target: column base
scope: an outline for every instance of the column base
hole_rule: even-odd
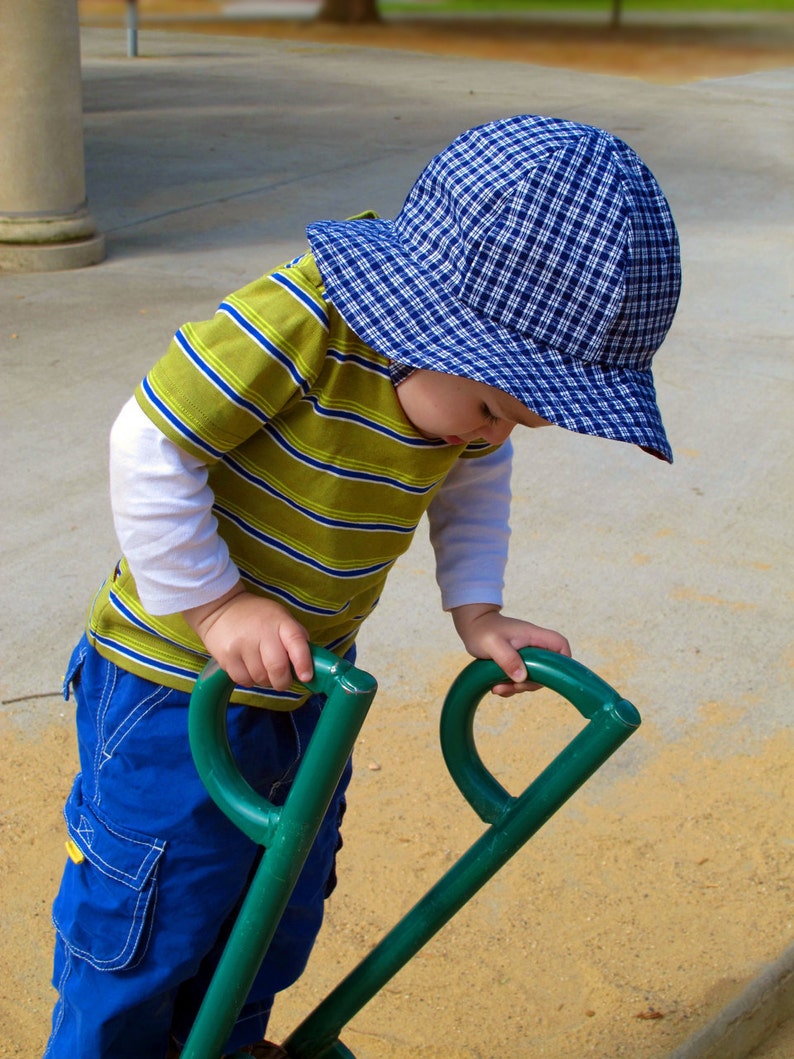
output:
[[[89,238],[62,243],[34,244],[12,244],[0,242],[0,272],[39,272],[67,270],[85,267],[99,263],[105,258],[105,237],[99,233]]]
[[[53,271],[80,268],[98,263],[105,258],[105,240],[103,234],[97,232],[95,222],[83,205],[72,211],[61,214],[30,214],[0,215],[0,271],[28,272],[39,271]]]

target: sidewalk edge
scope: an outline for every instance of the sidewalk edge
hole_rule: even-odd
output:
[[[784,1022],[794,1016],[794,943],[792,943],[775,962],[767,966],[744,991],[708,1024],[696,1033],[669,1055],[667,1059],[744,1059]]]

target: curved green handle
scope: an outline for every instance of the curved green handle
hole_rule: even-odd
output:
[[[231,751],[228,737],[226,712],[234,684],[216,662],[211,661],[199,677],[192,693],[189,716],[189,739],[196,767],[210,795],[223,812],[251,839],[261,845],[269,845],[282,811],[256,792],[243,777]],[[311,645],[314,673],[313,679],[305,684],[310,691],[324,693],[328,699],[326,710],[334,703],[344,706],[349,697],[370,703],[376,688],[375,680],[368,674],[323,648]]]
[[[442,750],[449,772],[463,795],[484,822],[495,823],[513,799],[483,764],[475,745],[473,727],[476,711],[484,695],[496,684],[510,680],[499,666],[491,660],[474,660],[458,675],[447,694],[440,721]],[[641,721],[638,711],[613,688],[581,663],[556,653],[537,648],[524,648],[520,652],[528,670],[529,680],[549,688],[569,700],[588,721],[594,722],[591,741],[602,733],[605,741],[612,745],[615,734],[622,734],[639,726]]]
[[[289,1055],[301,1059],[337,1059],[340,1030],[543,825],[640,725],[639,712],[610,686],[579,663],[547,651],[527,648],[521,651],[532,681],[551,688],[573,703],[589,722],[519,796],[512,797],[483,766],[473,742],[473,721],[480,700],[493,685],[509,679],[493,661],[472,661],[459,675],[451,687],[442,709],[441,728],[442,749],[451,775],[471,807],[490,826],[426,894],[292,1034],[284,1044]]]
[[[232,754],[228,736],[226,713],[234,683],[215,663],[209,663],[194,687],[189,708],[189,738],[196,766],[211,797],[236,826],[267,851],[258,866],[182,1054],[182,1059],[217,1059],[250,990],[338,784],[378,685],[372,676],[326,650],[311,645],[315,676],[305,686],[326,696],[325,703],[283,806],[277,807],[256,792],[242,776]]]

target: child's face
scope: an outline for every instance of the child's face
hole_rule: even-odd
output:
[[[421,369],[414,372],[399,385],[396,391],[398,399],[407,418],[423,436],[432,439],[439,438],[449,444],[456,445],[482,439],[491,444],[499,444],[507,438],[515,426],[520,424],[532,428],[551,425],[548,421],[537,415],[513,397],[492,386],[461,377]]]

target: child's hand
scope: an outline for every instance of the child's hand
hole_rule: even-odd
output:
[[[209,653],[236,684],[269,686],[279,691],[287,690],[293,680],[292,669],[301,683],[312,679],[313,667],[306,629],[286,609],[276,602],[250,594],[239,584],[228,593],[211,603],[182,612],[185,619],[201,639]]]
[[[468,652],[476,658],[491,658],[514,682],[496,685],[492,690],[495,694],[506,697],[519,692],[536,690],[540,686],[528,681],[526,667],[518,651],[524,647],[539,647],[571,657],[571,650],[567,639],[557,632],[537,626],[528,622],[503,615],[495,605],[481,604],[471,604],[455,608],[451,611],[456,629]]]

